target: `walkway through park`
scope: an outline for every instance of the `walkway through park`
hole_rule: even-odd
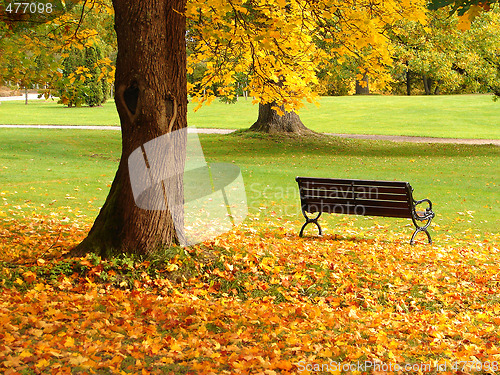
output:
[[[452,138],[440,138],[428,137],[406,136],[378,135],[349,134],[326,133],[325,134],[339,137],[359,139],[384,140],[398,142],[431,143],[471,144],[482,145],[493,144],[491,145],[500,146],[500,140],[486,139],[474,139]],[[39,125],[0,125],[0,128],[27,128],[50,129],[69,129],[92,130],[120,130],[120,126],[83,126]],[[198,128],[188,128],[188,132],[193,132],[209,134],[228,134],[234,132],[234,129],[220,129]]]
[[[500,146],[500,140],[486,139],[474,139],[452,138],[443,138],[408,136],[376,135],[354,134],[325,133],[325,134],[344,138],[380,140],[399,142],[430,143],[474,144],[490,144]],[[69,129],[92,130],[120,130],[120,126],[71,126],[49,125],[0,125],[0,128],[28,128],[51,129]],[[209,134],[228,134],[234,132],[234,129],[219,129],[197,128],[190,128],[187,132],[193,132]],[[0,101],[15,100],[25,100],[24,96],[18,96],[14,97],[0,97]],[[29,94],[29,100],[37,99],[37,94]]]

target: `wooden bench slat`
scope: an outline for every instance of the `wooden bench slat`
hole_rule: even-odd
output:
[[[320,190],[322,191],[305,189],[301,191],[301,195],[305,198],[316,198],[314,197],[321,198],[332,198],[332,199],[336,198],[341,199],[354,199],[354,195],[352,191],[334,191]]]
[[[344,205],[313,204],[304,206],[304,211],[315,214],[314,213],[322,212],[331,214],[335,213],[340,214],[344,214],[366,216],[381,216],[403,218],[411,218],[411,214],[409,213],[408,209],[389,207],[357,206],[352,205],[348,206]]]
[[[311,198],[302,198],[302,205],[309,205],[320,204],[324,206],[331,205],[354,206],[368,206],[377,207],[400,208],[410,211],[411,209],[407,201],[403,201],[371,200],[357,200],[338,198],[322,198],[315,197]]]
[[[345,192],[323,191],[315,191],[304,189],[301,194],[305,199],[314,198],[327,198],[350,199],[354,199],[354,196],[358,200],[383,200],[404,202],[408,202],[408,198],[406,193],[402,194],[398,194],[380,193],[374,192],[360,193],[352,194],[352,192]]]
[[[360,180],[352,179],[354,180],[344,179],[315,178],[299,177],[296,179],[302,186],[309,183],[315,185],[323,185],[327,186],[338,185],[348,185],[363,186],[396,187],[405,187],[409,184],[403,181],[395,181],[373,180]]]
[[[308,185],[302,185],[302,190],[320,191],[337,192],[340,194],[344,192],[351,192],[353,191],[357,193],[376,193],[403,194],[407,194],[407,188],[398,186],[394,187],[389,187],[361,186],[354,186],[354,188],[351,186],[341,186],[333,185],[329,187],[327,186],[319,186],[307,184]]]
[[[406,209],[394,208],[384,208],[382,209],[378,207],[366,207],[366,210],[364,216],[378,216],[382,217],[405,218],[410,218],[412,217],[411,212]]]

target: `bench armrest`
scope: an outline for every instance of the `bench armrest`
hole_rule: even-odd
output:
[[[412,210],[415,217],[417,219],[421,221],[427,220],[432,218],[436,215],[435,214],[432,210],[432,202],[428,199],[421,199],[423,200],[414,201]],[[418,205],[424,203],[424,202],[428,203],[428,207],[426,209],[425,207],[425,212],[423,212],[423,216],[417,214],[416,207]]]

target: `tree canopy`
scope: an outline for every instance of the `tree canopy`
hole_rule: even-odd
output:
[[[242,72],[249,77],[248,85],[250,93],[258,102],[267,103],[275,100],[287,110],[292,110],[300,107],[304,98],[311,102],[315,100],[313,86],[317,81],[318,67],[334,59],[342,61],[348,57],[356,57],[361,77],[366,73],[375,78],[382,85],[390,79],[385,68],[391,64],[391,46],[386,35],[389,26],[402,18],[426,23],[425,1],[415,0],[374,2],[370,1],[339,1],[335,0],[312,2],[304,0],[236,1],[222,1],[218,0],[198,1],[188,2],[186,14],[188,19],[188,39],[192,52],[189,57],[188,66],[203,62],[208,67],[201,80],[201,85],[190,87],[192,93],[200,103],[212,100],[215,94],[234,95],[236,75]],[[217,92],[212,91],[213,84],[219,88]],[[323,41],[321,48],[316,40]]]
[[[420,30],[428,30],[425,1],[405,1],[397,0],[374,3],[370,1],[329,1],[313,2],[302,0],[285,1],[281,0],[262,1],[250,0],[193,0],[186,3],[188,55],[188,74],[197,76],[197,84],[188,84],[190,93],[198,103],[209,103],[216,96],[221,96],[230,102],[244,91],[261,103],[277,101],[287,110],[299,109],[305,99],[310,102],[315,101],[318,84],[318,73],[324,80],[326,71],[335,71],[334,76],[345,77],[345,65],[349,65],[349,76],[360,80],[368,78],[372,88],[383,87],[392,80],[388,67],[393,66],[395,55],[401,62],[398,41],[394,46],[394,40],[412,37],[408,27],[395,30],[394,25],[404,23]],[[3,37],[3,78],[24,87],[29,83],[57,82],[54,86],[61,87],[65,77],[55,75],[58,68],[62,71],[63,56],[76,46],[88,47],[95,43],[116,48],[115,36],[111,26],[113,11],[111,2],[104,0],[80,1],[53,2],[53,11],[44,15],[0,7],[0,17],[4,21],[2,35],[10,35],[6,42]],[[427,5],[431,9],[446,8],[442,13],[457,12],[459,16],[458,28],[470,29],[470,22],[480,13],[489,9],[496,1],[460,1],[434,0]],[[112,60],[100,60],[100,70],[109,78],[114,74]],[[426,37],[422,48],[430,51],[435,42]],[[456,72],[447,73],[447,78],[433,74],[437,81],[449,81]],[[450,17],[450,35],[457,35],[457,30]],[[433,50],[430,59],[444,54]],[[21,61],[17,66],[7,65],[7,61]],[[85,74],[75,74],[77,80],[85,79]],[[45,57],[45,63],[40,64],[41,57],[50,54],[51,58]],[[342,86],[342,77],[332,81]],[[347,92],[340,86],[332,92]],[[434,11],[429,14],[435,20]],[[103,54],[108,58],[110,50]],[[459,74],[461,82],[465,77]],[[36,70],[31,69],[38,63]]]

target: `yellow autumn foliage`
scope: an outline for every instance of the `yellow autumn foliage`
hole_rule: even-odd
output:
[[[314,103],[315,94],[312,88],[317,82],[316,72],[321,65],[344,56],[354,56],[359,60],[360,70],[365,70],[383,86],[390,80],[385,68],[391,64],[391,46],[384,34],[388,27],[401,19],[410,19],[426,24],[425,0],[390,0],[376,3],[368,0],[326,0],[313,2],[305,0],[268,0],[264,1],[232,0],[194,0],[189,2],[186,13],[189,25],[188,44],[192,52],[188,57],[188,65],[191,73],[195,65],[204,65],[206,69],[199,85],[191,88],[191,95],[201,104],[207,101],[209,97],[221,94],[216,87],[223,87],[227,96],[228,84],[234,91],[235,73],[243,73],[248,77],[245,89],[259,102],[265,103],[276,101],[279,105],[284,104],[286,111],[301,108],[304,99]]]
[[[4,374],[31,373],[117,373],[278,374],[319,373],[322,368],[338,374],[338,367],[370,363],[372,367],[361,367],[359,374],[375,373],[375,367],[412,365],[409,374],[424,373],[496,373],[500,367],[499,239],[498,234],[485,234],[481,239],[467,233],[439,234],[433,246],[420,242],[414,247],[407,243],[404,232],[391,232],[386,228],[355,229],[346,223],[339,224],[341,235],[299,238],[297,234],[300,222],[260,220],[256,215],[250,222],[218,238],[190,248],[178,249],[180,255],[162,260],[119,257],[107,261],[90,255],[85,258],[65,258],[61,256],[81,240],[89,229],[88,222],[58,220],[53,216],[33,215],[26,217],[9,218],[0,222],[0,235],[4,240],[0,260],[0,371]]]

